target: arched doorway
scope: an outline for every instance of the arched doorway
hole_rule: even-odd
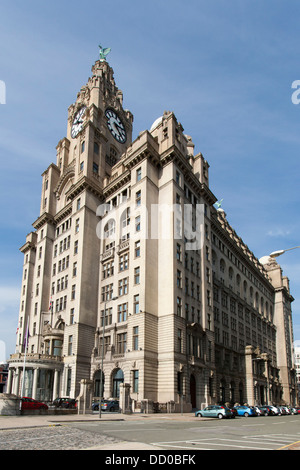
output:
[[[194,375],[191,375],[190,378],[190,393],[192,408],[196,408],[196,380]]]
[[[112,377],[113,393],[113,397],[115,398],[119,398],[120,394],[120,384],[124,382],[124,378],[123,371],[120,369],[118,369],[114,371]]]

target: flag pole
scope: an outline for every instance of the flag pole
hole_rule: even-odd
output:
[[[28,326],[28,317],[27,320],[27,326],[25,332],[25,349],[24,354],[23,371],[22,378],[21,391],[21,395],[19,407],[20,412],[21,412],[22,404],[22,400],[24,393],[25,375],[26,361],[26,357],[28,342],[28,337],[29,333]]]

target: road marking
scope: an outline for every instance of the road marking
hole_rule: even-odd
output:
[[[278,450],[282,450],[283,449],[299,443],[300,443],[300,441],[296,441],[292,443],[284,446],[283,447],[276,449]]]
[[[206,442],[200,441],[201,442],[193,441],[178,441],[176,442],[181,442],[184,444],[191,444],[194,446],[180,445],[174,445],[174,441],[173,443],[168,443],[162,442],[150,443],[155,446],[182,449],[194,449],[195,451],[195,446],[197,446],[196,449],[203,450],[211,450],[212,447],[216,446],[231,447],[243,449],[266,450],[270,450],[270,447],[266,448],[261,447],[244,445],[244,446],[239,445],[223,444],[225,443],[211,442],[211,439],[210,442]],[[200,445],[203,443],[207,446],[208,443],[211,447],[206,447],[204,448]],[[216,440],[222,441],[222,439],[218,439]],[[232,442],[232,439],[229,441]],[[225,438],[224,441],[226,440]]]

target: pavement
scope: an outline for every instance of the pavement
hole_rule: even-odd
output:
[[[141,413],[123,414],[119,413],[113,414],[102,413],[101,419],[96,413],[88,413],[84,414],[75,414],[53,415],[49,414],[35,415],[4,416],[0,414],[0,431],[8,431],[24,429],[58,426],[63,426],[69,423],[82,422],[119,421],[133,421],[131,420],[148,421],[162,419],[176,421],[195,422],[195,417],[193,413],[173,413],[145,414]],[[101,448],[101,450],[161,450],[158,446],[149,445],[144,443],[124,441],[110,443],[103,443],[99,446],[90,447],[84,450],[96,450]],[[300,440],[280,449],[281,450],[300,450]],[[197,418],[197,420],[210,420],[213,418]]]

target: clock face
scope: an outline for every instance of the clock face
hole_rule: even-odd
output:
[[[85,106],[78,111],[74,118],[71,130],[71,137],[74,138],[78,135],[78,134],[83,128],[83,118],[86,108]]]
[[[107,125],[111,133],[116,140],[120,143],[125,143],[127,138],[126,133],[126,131],[123,123],[117,114],[113,109],[109,108],[105,111],[105,115],[107,118]]]

